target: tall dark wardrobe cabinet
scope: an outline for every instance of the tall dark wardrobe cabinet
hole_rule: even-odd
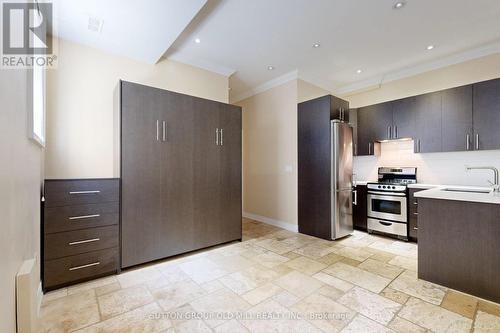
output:
[[[128,82],[120,81],[119,106],[121,117],[121,264],[123,268],[234,240],[240,240],[242,236],[241,221],[242,212],[241,199],[241,108],[231,105]]]

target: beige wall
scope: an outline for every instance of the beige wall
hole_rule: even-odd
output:
[[[298,81],[297,79],[297,88],[298,92],[297,101],[299,103],[319,97],[330,94],[332,93],[328,91],[303,80],[299,79]]]
[[[237,103],[243,110],[243,208],[244,212],[257,215],[291,225],[297,225],[297,148],[296,144],[297,136],[297,81],[294,80],[256,95]]]
[[[0,222],[2,230],[0,234],[0,317],[0,332],[15,332],[16,327],[15,277],[24,259],[37,258],[35,277],[35,283],[39,282],[40,199],[41,189],[43,150],[38,144],[28,138],[28,110],[29,104],[28,91],[28,72],[24,70],[0,70],[0,154],[1,158],[0,169],[0,209],[1,215]],[[35,291],[38,286],[32,286]],[[35,300],[37,295],[32,295]]]
[[[297,228],[297,109],[297,103],[328,94],[328,92],[302,80],[293,80],[253,96],[237,103],[243,110],[243,209],[247,216],[259,219],[266,222],[274,223],[293,230]]]
[[[464,85],[468,84],[500,77],[500,53],[495,54],[421,74],[407,78],[383,84],[379,87],[374,87],[364,92],[358,93],[352,93],[345,96],[338,96],[350,100],[350,107],[355,108],[378,103],[407,97]]]
[[[354,171],[358,180],[375,180],[378,166],[416,166],[418,170],[418,181],[426,183],[489,186],[487,180],[492,180],[490,171],[465,172],[465,165],[493,165],[500,168],[500,150],[490,151],[420,154],[414,154],[412,142],[393,142],[389,143],[382,143],[382,151],[380,157],[354,157]],[[385,84],[378,88],[344,97],[350,101],[351,107],[358,107],[449,88],[500,77],[500,53],[492,55],[396,81]]]
[[[135,82],[223,102],[228,102],[228,78],[218,74],[169,60],[164,60],[153,66],[105,53],[96,49],[59,39],[58,67],[54,70],[50,70],[47,79],[48,108],[47,119],[47,143],[45,169],[46,178],[78,178],[119,176],[114,169],[116,155],[114,151],[114,139],[118,134],[114,128],[113,93],[119,79]]]

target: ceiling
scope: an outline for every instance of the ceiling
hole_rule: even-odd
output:
[[[136,60],[152,64],[157,62],[175,41],[203,6],[208,0],[72,0],[51,0],[54,4],[54,34],[64,39],[101,49],[111,53],[132,58]],[[103,25],[96,31],[88,29],[89,23]]]
[[[59,33],[62,37],[150,63],[154,63],[162,56],[221,73],[230,77],[231,101],[247,97],[271,80],[297,76],[334,92],[345,93],[376,84],[500,51],[500,0],[406,0],[406,5],[398,10],[392,9],[397,0],[165,0],[84,0],[56,0],[59,5]],[[88,15],[103,18],[104,22],[101,33],[97,34],[87,29]],[[429,45],[435,45],[434,50],[426,50]],[[321,47],[312,47],[318,41]],[[273,66],[275,70],[268,70],[268,66]],[[194,42],[197,37],[201,43]]]

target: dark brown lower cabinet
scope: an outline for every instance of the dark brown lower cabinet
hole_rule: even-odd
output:
[[[418,207],[418,198],[415,197],[414,194],[425,189],[421,189],[411,188],[409,190],[409,199],[408,206],[409,204],[408,217],[409,222],[408,227],[408,232],[410,240],[417,241],[418,237],[418,214],[419,216]]]
[[[121,227],[122,267],[128,267],[222,243],[241,239],[241,108],[235,106],[123,81],[120,84],[121,139],[122,217]]]
[[[353,199],[353,220],[354,228],[365,231],[367,230],[367,185],[356,185],[354,189],[355,193],[355,197]]]
[[[419,278],[496,302],[500,302],[500,253],[499,249],[500,229],[500,205],[459,201],[419,198],[418,273]]]

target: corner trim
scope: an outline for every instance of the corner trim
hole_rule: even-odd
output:
[[[337,89],[333,89],[333,93],[339,96],[347,96],[352,95],[369,88],[381,86],[387,83],[415,76],[432,71],[442,69],[451,66],[470,61],[496,53],[500,52],[500,42],[489,44],[470,50],[453,54],[412,66],[389,72],[385,75],[380,75],[361,81],[339,87]]]
[[[271,80],[263,83],[253,88],[235,96],[229,99],[231,103],[236,103],[250,97],[266,91],[283,84],[299,78],[298,71],[294,70]]]
[[[280,220],[273,219],[268,217],[255,214],[246,212],[243,212],[243,217],[250,219],[256,220],[256,221],[271,225],[294,232],[298,232],[298,225],[294,225]]]
[[[40,314],[41,306],[43,298],[42,283],[40,280],[37,290],[37,296],[36,294],[37,300],[36,298],[37,306],[37,317],[40,318]]]

